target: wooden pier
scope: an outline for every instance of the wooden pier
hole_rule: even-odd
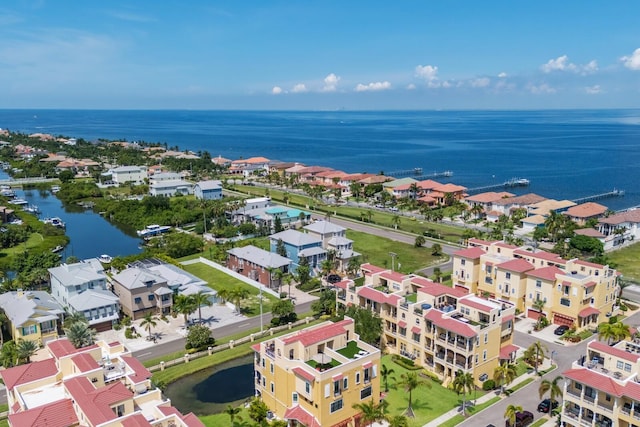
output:
[[[503,188],[522,187],[528,186],[531,182],[525,178],[513,178],[501,183],[468,189],[467,193],[471,194],[472,193],[478,193],[491,190]]]
[[[453,176],[453,172],[451,171],[435,172],[431,174],[423,174],[423,168],[414,168],[412,169],[395,171],[387,173],[385,173],[386,176],[397,177],[415,176],[420,177],[430,178],[449,177]]]
[[[30,185],[34,184],[43,183],[59,182],[58,178],[39,178],[26,178],[10,179],[0,180],[0,185],[8,185],[12,187],[21,187],[25,185]]]
[[[612,191],[593,195],[585,197],[571,200],[575,203],[579,204],[587,202],[606,198],[615,197],[619,197],[624,196],[625,192],[624,190],[613,189]]]

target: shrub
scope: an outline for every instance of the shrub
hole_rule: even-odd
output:
[[[127,327],[131,325],[131,318],[127,316],[124,316],[121,323],[122,323],[122,325]]]
[[[136,338],[137,337],[137,333],[135,331],[132,327],[127,327],[125,330],[125,338],[130,339]]]
[[[187,350],[194,349],[199,350],[204,349],[214,344],[215,340],[211,335],[211,330],[207,327],[203,325],[194,325],[189,328],[186,338],[186,342],[185,347]]]
[[[482,389],[485,391],[489,391],[495,389],[495,381],[491,379],[487,379],[489,380],[484,381],[482,385]]]
[[[423,369],[420,367],[415,365],[414,361],[399,355],[395,354],[393,355],[392,356],[392,360],[399,365],[409,370],[416,370]]]

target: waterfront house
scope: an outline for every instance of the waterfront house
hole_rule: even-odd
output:
[[[297,175],[299,176],[300,181],[309,183],[313,183],[316,179],[317,175],[323,172],[332,171],[333,168],[321,166],[307,166],[298,169]]]
[[[231,160],[223,157],[220,155],[216,157],[211,159],[212,162],[218,166],[225,168],[231,165]]]
[[[2,223],[6,223],[12,221],[14,218],[14,210],[6,207],[4,206],[0,206],[0,221],[2,221]]]
[[[372,401],[377,404],[380,400],[380,389],[381,351],[359,339],[353,319],[347,317],[338,323],[326,322],[256,344],[251,348],[255,351],[254,366],[255,393],[279,419],[283,419],[291,426],[321,427],[352,427],[361,425],[362,413],[353,405]]]
[[[622,245],[626,242],[630,242],[640,238],[640,209],[632,209],[622,212],[613,214],[605,218],[601,218],[598,222],[598,230],[605,236],[605,250],[610,250],[618,247]]]
[[[226,212],[232,223],[239,224],[251,221],[251,213],[261,209],[267,208],[271,206],[271,197],[256,197],[258,198],[253,198],[242,200],[241,205],[234,209]]]
[[[143,184],[148,178],[147,166],[120,166],[115,168],[110,169],[105,173],[102,174],[106,176],[111,176],[111,180],[118,185],[121,185],[131,183],[135,185]]]
[[[273,234],[269,236],[270,242],[270,252],[276,253],[278,244],[281,240],[286,251],[286,257],[292,261],[291,267],[291,271],[295,273],[302,257],[307,259],[313,275],[319,267],[321,262],[327,258],[327,252],[322,246],[322,240],[314,235],[294,230],[286,230],[281,232]]]
[[[537,203],[531,204],[527,206],[527,211],[528,215],[541,215],[545,217],[549,216],[553,212],[558,213],[562,213],[566,211],[570,208],[576,206],[576,203],[569,200],[563,200],[547,199]]]
[[[353,240],[346,238],[346,228],[327,221],[317,221],[303,227],[308,234],[317,236],[322,242],[322,246],[328,253],[332,250],[338,265],[338,269],[345,270],[350,259],[357,257],[361,254],[353,250]]]
[[[194,188],[194,194],[197,199],[204,200],[218,200],[223,197],[222,190],[222,182],[218,180],[209,180],[205,181],[201,181],[197,183]]]
[[[272,289],[277,289],[282,283],[274,271],[279,270],[284,274],[289,272],[291,264],[291,260],[276,253],[269,252],[252,245],[248,245],[243,247],[233,248],[227,251],[228,256],[226,266],[230,269],[242,275],[258,282]]]
[[[286,170],[297,165],[297,163],[293,162],[287,162],[275,160],[273,160],[269,162],[269,174],[276,173],[281,176],[284,176]]]
[[[91,327],[100,332],[111,329],[113,322],[119,319],[120,306],[118,297],[109,290],[107,284],[107,276],[102,265],[98,259],[94,258],[71,264],[64,263],[57,267],[48,269],[50,278],[52,296],[70,313],[82,313]]]
[[[513,210],[520,208],[526,208],[530,205],[546,200],[546,198],[533,193],[529,193],[524,195],[502,198],[493,202],[492,203],[492,211],[496,211],[498,215],[505,215],[509,216]]]
[[[229,173],[234,174],[238,174],[247,177],[255,175],[266,175],[269,171],[269,166],[270,160],[264,157],[252,157],[247,159],[243,159],[233,160],[229,169]]]
[[[110,282],[113,292],[118,296],[123,313],[134,320],[142,318],[148,313],[154,314],[158,313],[167,315],[171,313],[173,291],[169,287],[166,279],[158,274],[143,267],[132,267],[124,270],[110,277]]]
[[[150,178],[149,189],[149,194],[153,196],[157,196],[172,197],[178,195],[186,195],[193,194],[194,185],[191,183],[182,179],[182,175],[174,172],[165,172],[161,173],[155,174]]]
[[[184,415],[171,405],[170,401],[163,397],[161,390],[152,386],[150,373],[131,353],[125,346],[118,342],[98,341],[90,346],[77,349],[65,338],[46,343],[47,357],[42,360],[2,370],[0,374],[7,390],[8,422],[9,427],[40,426],[55,427],[86,426],[133,427],[141,426],[205,427],[193,413]]]
[[[128,268],[135,267],[144,269],[161,277],[165,280],[169,289],[174,295],[179,294],[189,295],[201,292],[210,295],[212,304],[215,300],[216,291],[211,288],[206,281],[196,276],[173,264],[170,264],[156,258],[146,258],[148,259],[138,260],[128,264]]]
[[[32,341],[41,346],[48,341],[58,337],[58,328],[62,321],[64,312],[63,308],[49,293],[42,291],[29,291],[17,290],[0,294],[0,307],[4,312],[10,324],[11,336],[15,343],[19,340]]]
[[[353,305],[370,310],[380,316],[383,326],[381,345],[385,352],[397,354],[410,359],[439,378],[445,387],[451,383],[459,370],[471,374],[477,387],[492,376],[495,368],[503,361],[512,361],[518,348],[512,344],[515,306],[507,302],[484,298],[468,293],[465,289],[452,288],[413,274],[405,274],[369,264],[363,264],[360,269],[364,279],[364,286],[356,286],[351,279],[336,283],[336,302],[344,306]]]
[[[562,213],[580,226],[584,226],[589,220],[603,218],[608,209],[607,207],[593,202],[588,202],[573,206]]]
[[[307,167],[305,164],[299,163],[296,162],[294,165],[288,168],[284,171],[285,176],[297,175],[298,176],[300,175],[300,171]]]
[[[405,192],[408,191],[408,186],[414,183],[418,183],[418,180],[408,177],[396,179],[386,182],[382,184],[383,190],[396,197],[397,198],[405,197],[409,194]],[[407,185],[407,189],[405,191],[405,185]],[[396,191],[399,186],[400,190]]]

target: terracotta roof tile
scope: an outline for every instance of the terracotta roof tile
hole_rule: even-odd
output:
[[[607,211],[607,207],[593,202],[587,202],[571,207],[564,212],[563,213],[568,216],[578,218],[590,218],[596,216],[603,215]]]
[[[521,273],[529,271],[534,269],[534,266],[530,263],[522,259],[515,259],[498,264],[497,267],[508,270]]]
[[[137,358],[128,356],[122,356],[121,359],[125,362],[128,367],[134,371],[134,374],[128,376],[131,381],[135,384],[142,382],[147,379],[151,378],[151,373]]]
[[[67,390],[80,409],[93,425],[101,424],[116,419],[117,416],[110,406],[133,398],[133,393],[120,381],[95,389],[87,377],[76,377],[68,380],[64,383]]]
[[[290,336],[284,337],[283,341],[286,345],[295,342],[300,342],[306,346],[346,333],[345,326],[353,323],[353,320],[347,319],[332,324],[322,325],[312,329],[308,329]]]
[[[78,421],[71,399],[64,399],[59,401],[40,406],[10,415],[8,416],[10,424],[14,426],[47,427],[65,427],[77,425]]]
[[[510,344],[505,346],[500,349],[500,359],[504,360],[506,359],[510,359],[511,357],[511,353],[515,352],[521,348],[516,345]]]
[[[625,387],[617,382],[609,376],[584,368],[577,368],[562,372],[565,377],[609,394],[619,397],[623,395]]]
[[[22,365],[5,369],[0,371],[0,375],[4,382],[7,389],[12,390],[17,385],[31,382],[40,379],[56,375],[58,371],[56,365],[55,360],[51,358]]]
[[[556,274],[564,274],[565,271],[555,266],[550,266],[541,268],[526,272],[530,276],[550,281],[555,281],[556,277]]]
[[[578,316],[583,318],[596,314],[600,314],[600,310],[596,309],[598,308],[590,307],[586,307],[580,311],[578,315]]]
[[[605,343],[593,340],[586,346],[590,349],[592,349],[606,353],[625,360],[633,362],[637,362],[640,358],[640,355],[631,353],[615,347],[610,346]]]
[[[321,425],[317,419],[310,413],[298,405],[294,407],[286,410],[284,416],[284,420],[294,420],[298,421],[302,425],[308,427],[321,427]]]
[[[487,253],[482,249],[478,247],[470,247],[468,248],[459,250],[453,253],[454,256],[458,256],[470,259],[478,259],[483,255]]]
[[[78,369],[82,372],[87,372],[99,368],[98,364],[89,353],[81,353],[71,357],[71,359]]]
[[[436,309],[430,309],[424,317],[424,318],[432,322],[437,326],[460,335],[464,336],[468,338],[475,337],[477,334],[475,330],[466,324],[457,320],[453,319],[449,317],[444,317],[440,311]]]
[[[385,279],[394,281],[399,283],[403,281],[408,276],[401,273],[392,271],[386,271],[382,273],[379,276]]]
[[[292,370],[296,375],[308,381],[313,383],[315,380],[315,376],[311,373],[300,367],[294,367]]]

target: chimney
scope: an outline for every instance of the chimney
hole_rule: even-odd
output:
[[[18,288],[16,294],[18,298],[20,298],[24,296],[24,292],[22,288]]]

